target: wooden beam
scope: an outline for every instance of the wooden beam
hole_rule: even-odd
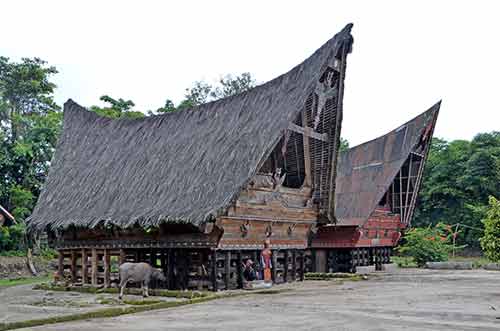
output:
[[[81,270],[82,278],[82,284],[88,284],[88,254],[86,249],[84,248],[81,253],[82,255],[81,264],[82,272]]]
[[[400,192],[399,190],[400,200],[400,213],[401,221],[404,221],[405,214],[404,212],[403,205],[402,188],[402,178],[401,180],[402,174],[402,167],[399,171],[399,186]]]
[[[311,187],[312,183],[311,161],[311,156],[310,149],[309,138],[307,135],[303,135],[304,166],[305,176],[304,183],[303,185],[307,187]],[[302,123],[304,127],[307,127],[307,120],[306,111],[302,111]]]
[[[410,180],[412,168],[412,159],[413,157],[410,153],[409,159],[408,174],[407,183],[407,187],[405,197],[405,212],[408,205],[408,198],[410,190],[410,186],[411,178]],[[408,215],[409,214],[405,213],[405,218],[403,221],[404,224],[407,224],[408,220],[407,221]]]
[[[340,142],[340,134],[343,111],[344,77],[345,79],[346,63],[346,58],[347,50],[343,44],[341,48],[341,57],[339,67],[340,74],[338,80],[339,79],[336,111],[336,120],[333,135],[330,139],[333,139],[332,155],[330,157],[330,171],[328,191],[328,210],[327,215],[330,222],[336,222],[335,213],[335,187],[337,168],[337,160],[339,152]]]
[[[229,250],[225,252],[225,284],[226,290],[229,290],[230,288],[230,283],[231,265],[231,253]]]
[[[91,265],[91,282],[92,286],[97,286],[98,284],[97,278],[98,260],[97,250],[96,248],[92,248]]]
[[[431,130],[429,134],[429,139],[424,149],[423,153],[423,157],[420,161],[416,182],[413,191],[412,198],[410,203],[410,207],[408,211],[408,223],[409,225],[413,213],[416,202],[417,197],[420,189],[420,185],[422,180],[424,167],[426,161],[428,156],[434,130],[437,118],[435,114],[432,120],[432,125]]]
[[[108,249],[104,249],[104,255],[103,259],[104,269],[104,287],[107,288],[110,286],[110,268],[111,270],[110,261],[110,256],[109,251]]]
[[[328,135],[325,133],[321,134],[315,131],[311,128],[306,126],[306,127],[299,126],[293,123],[289,123],[288,129],[292,131],[314,139],[316,139],[324,142],[328,142]]]

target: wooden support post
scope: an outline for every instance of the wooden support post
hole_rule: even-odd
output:
[[[303,184],[306,187],[311,187],[312,180],[311,163],[311,155],[310,150],[309,137],[305,134],[302,136],[303,140],[304,161],[305,173],[305,178]],[[305,110],[303,111],[302,112],[302,125],[305,129],[307,126],[307,117],[306,110]],[[298,158],[297,161],[298,163]]]
[[[309,271],[312,272],[317,272],[316,269],[316,251],[317,250],[313,249],[311,251],[311,267]]]
[[[98,257],[96,248],[92,248],[91,265],[91,282],[92,286],[97,286],[98,284],[97,276],[98,266]]]
[[[258,269],[262,269],[262,266],[260,264],[259,251],[256,250],[251,253],[253,253],[253,257],[252,259],[256,268]]]
[[[412,160],[413,156],[410,152],[409,160],[408,173],[407,182],[407,186],[405,198],[405,211],[408,205],[408,198],[410,190],[410,186],[412,169]],[[408,218],[408,214],[405,212],[405,218],[406,219],[402,220],[404,224],[407,224],[408,223],[407,216]]]
[[[243,283],[244,279],[243,272],[243,264],[242,253],[240,249],[237,254],[237,265],[238,283],[238,288],[243,288]]]
[[[402,169],[400,169],[399,174],[399,181],[400,193],[399,191],[400,199],[400,215],[401,221],[403,221],[405,217],[405,215],[403,207],[402,187]]]
[[[167,285],[169,289],[173,289],[175,288],[174,279],[174,267],[175,269],[174,250],[172,249],[168,249],[167,254]]]
[[[224,263],[225,269],[225,284],[226,290],[228,290],[230,289],[230,285],[231,267],[231,253],[230,251],[226,251],[225,254],[225,265]]]
[[[160,258],[160,267],[162,271],[163,271],[165,275],[167,274],[166,271],[167,267],[166,260],[166,255],[164,250],[160,250],[159,252]]]
[[[120,265],[126,262],[126,254],[124,249],[122,247],[119,252],[119,265]]]
[[[215,293],[217,290],[217,251],[215,250],[213,250],[211,256],[211,263],[212,261],[211,270],[211,275],[212,289]]]
[[[81,265],[82,269],[81,268],[82,280],[82,284],[88,284],[88,254],[86,249],[84,248],[83,248],[81,253],[82,255]]]
[[[157,254],[156,250],[152,249],[150,249],[150,257],[149,261],[151,266],[154,268],[158,267],[157,266],[157,260],[156,256]]]
[[[305,255],[304,251],[301,251],[300,256],[300,262],[299,266],[300,268],[299,273],[299,277],[300,281],[304,281],[305,267]]]
[[[396,208],[395,203],[395,199],[394,180],[391,184],[391,198],[392,202],[391,209],[392,212],[395,212]]]
[[[273,283],[277,283],[276,271],[277,269],[277,258],[278,250],[274,250],[273,252],[272,250],[271,260],[272,266],[271,271],[271,275]]]
[[[283,276],[285,284],[287,281],[288,283],[288,260],[289,254],[288,250],[285,249],[284,252],[284,265]]]
[[[59,250],[58,253],[59,253],[58,258],[58,273],[61,281],[62,280],[64,279],[64,252],[63,250]]]
[[[297,259],[296,249],[293,249],[292,252],[292,282],[296,281],[297,270],[296,257]]]
[[[140,262],[140,256],[139,251],[135,250],[134,253],[134,262]]]
[[[71,252],[71,259],[70,263],[71,273],[71,279],[72,283],[76,283],[77,277],[77,262],[76,264],[77,259],[76,250],[72,249]]]
[[[103,263],[104,267],[104,287],[107,288],[110,286],[110,275],[111,271],[109,249],[104,249]]]
[[[186,290],[188,288],[189,280],[189,272],[190,258],[187,250],[182,250],[182,282],[181,286],[182,290]]]

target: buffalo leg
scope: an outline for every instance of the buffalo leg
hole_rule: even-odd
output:
[[[143,297],[148,297],[148,286],[146,282],[144,280],[142,283],[141,281],[141,286]]]
[[[120,284],[120,290],[119,299],[122,299],[124,290],[126,287],[128,281],[127,279],[123,279]]]

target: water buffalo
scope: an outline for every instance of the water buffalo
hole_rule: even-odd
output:
[[[134,282],[140,282],[142,291],[144,297],[148,297],[148,290],[149,284],[152,279],[156,279],[165,282],[166,278],[161,269],[157,269],[146,263],[131,263],[127,262],[120,265],[119,269],[120,279],[120,292],[119,296],[120,300],[123,296],[123,293],[126,286],[129,281]]]

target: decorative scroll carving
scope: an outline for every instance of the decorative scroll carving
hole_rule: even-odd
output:
[[[320,122],[320,117],[328,99],[332,99],[338,95],[337,87],[338,83],[339,73],[329,66],[318,82],[315,89],[316,101],[315,107],[317,111],[314,121],[313,129],[317,129]]]
[[[246,220],[240,227],[240,229],[242,236],[243,237],[247,237],[248,235],[249,230],[250,226],[250,221]]]

